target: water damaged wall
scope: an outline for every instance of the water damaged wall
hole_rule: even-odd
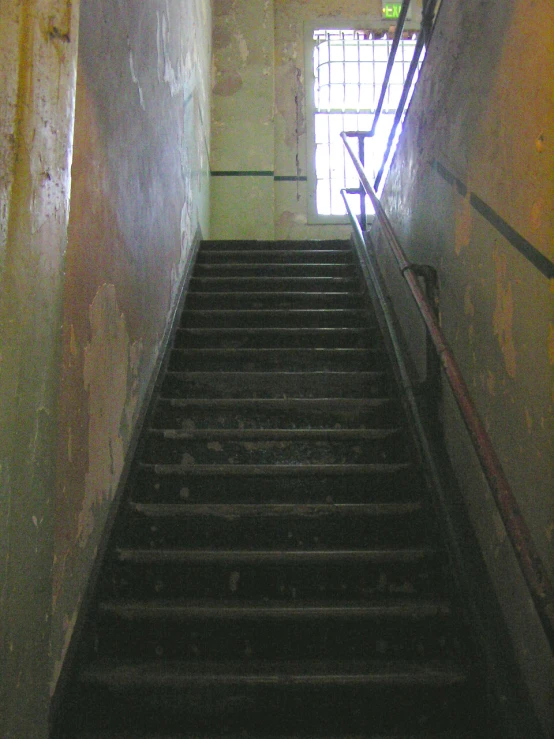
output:
[[[543,559],[552,573],[554,561],[554,366],[553,234],[554,69],[552,62],[554,23],[550,2],[543,0],[530,4],[522,0],[502,5],[492,2],[454,0],[443,4],[384,194],[384,204],[412,261],[433,264],[439,271],[441,323],[454,350]],[[554,713],[552,659],[520,575],[506,533],[487,490],[450,395],[445,391],[443,418],[447,442],[466,501],[513,636],[519,659],[537,707],[551,735]],[[424,344],[411,303],[377,230],[373,231],[380,261],[413,355],[421,357]]]
[[[127,0],[101,0],[20,2],[1,0],[0,67],[0,273],[2,285],[0,497],[1,526],[2,738],[46,738],[48,709],[133,431],[196,239],[208,235],[209,72],[211,52],[211,13],[209,0]]]

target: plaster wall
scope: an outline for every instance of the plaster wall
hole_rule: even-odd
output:
[[[71,214],[69,223],[64,308],[54,556],[51,690],[54,689],[107,516],[118,485],[131,435],[159,352],[164,333],[173,316],[179,287],[196,239],[208,235],[209,74],[211,22],[210,5],[202,0],[152,1],[82,0]]]
[[[554,308],[552,281],[515,247],[519,244],[539,265],[541,254],[553,261],[554,225],[553,221],[554,71],[554,18],[549,1],[518,1],[500,6],[496,3],[456,0],[443,4],[384,193],[383,203],[411,260],[434,265],[439,271],[441,321],[545,563],[552,573],[554,559],[554,425],[553,420]],[[486,487],[449,391],[444,389],[443,418],[447,443],[485,558],[512,633],[520,665],[549,736],[552,731],[554,678],[551,655],[522,580],[503,526]],[[413,305],[385,248],[378,227],[372,231],[381,266],[414,358],[423,366],[423,336]]]
[[[64,257],[69,208],[78,26],[78,4],[59,0],[0,1],[0,492],[0,734],[4,739],[46,737],[48,703],[50,610],[53,542],[54,463],[56,444],[56,418]]]
[[[208,171],[211,34],[211,10],[208,0],[129,0],[124,3],[113,0],[0,0],[0,604],[0,735],[4,739],[46,739],[49,706],[123,465],[125,455],[196,238],[208,235],[209,189]]]
[[[214,0],[213,115],[211,168],[213,192],[211,216],[212,238],[295,239],[349,238],[349,226],[323,225],[307,225],[307,172],[308,160],[306,126],[305,23],[317,20],[367,18],[370,25],[374,19],[381,28],[381,3],[377,0],[278,0]],[[411,13],[415,22],[420,17],[420,4],[415,3]]]

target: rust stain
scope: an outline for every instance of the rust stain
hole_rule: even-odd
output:
[[[496,304],[493,316],[493,330],[498,339],[505,363],[506,370],[511,379],[516,377],[516,353],[513,338],[513,305],[512,284],[507,279],[507,263],[506,256],[495,249],[494,254],[496,269]]]

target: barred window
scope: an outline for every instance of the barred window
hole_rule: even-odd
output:
[[[380,94],[392,41],[391,35],[385,32],[349,29],[318,29],[313,32],[313,107],[312,146],[315,154],[310,178],[313,215],[333,217],[333,223],[344,219],[346,212],[340,191],[344,187],[357,187],[360,182],[339,135],[344,130],[371,130]],[[366,139],[366,168],[370,177],[375,177],[383,158],[388,138],[416,43],[416,34],[408,32],[400,42],[375,137]]]

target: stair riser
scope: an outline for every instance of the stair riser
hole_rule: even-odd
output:
[[[348,254],[352,254],[352,246],[350,242],[346,240],[330,240],[304,241],[282,240],[271,241],[259,240],[232,240],[228,241],[224,240],[207,240],[202,243],[200,255],[205,255],[214,251],[218,252],[223,251],[263,251],[261,252],[274,251],[279,252],[285,250],[289,251],[306,252],[334,250],[338,250]]]
[[[284,371],[369,371],[382,370],[387,361],[383,353],[360,350],[345,350],[329,349],[299,350],[291,348],[280,350],[242,349],[222,350],[174,350],[171,355],[169,367],[172,371]]]
[[[223,372],[188,374],[184,375],[172,373],[167,374],[162,387],[162,397],[185,398],[250,398],[254,397],[271,398],[291,397],[320,398],[334,397],[357,398],[371,397],[376,398],[387,397],[391,381],[383,375],[347,374],[319,372],[314,374],[309,372],[274,374],[270,372],[262,373],[243,373],[229,374]]]
[[[100,688],[89,688],[83,701],[85,712],[78,718],[87,725],[129,727],[142,730],[156,730],[161,724],[165,731],[172,730],[195,732],[196,736],[219,730],[224,737],[230,732],[245,732],[246,736],[264,736],[269,732],[282,732],[287,735],[308,732],[320,732],[318,736],[333,732],[343,736],[347,732],[359,732],[366,737],[368,728],[375,737],[387,731],[410,737],[424,726],[426,731],[455,731],[466,722],[465,715],[469,705],[467,691],[464,686],[442,687],[349,687],[333,686],[310,689],[303,685],[286,687],[219,687],[191,685],[186,687],[156,689],[149,687],[110,692]]]
[[[284,293],[288,292],[313,293],[317,294],[329,292],[348,291],[354,291],[357,286],[357,282],[351,278],[340,277],[278,277],[261,275],[252,277],[193,277],[190,284],[191,294],[198,292],[210,292],[215,294],[235,292],[240,293],[259,292]]]
[[[352,348],[363,349],[380,348],[382,344],[377,334],[368,330],[353,331],[344,329],[311,331],[264,330],[259,331],[244,329],[232,331],[206,329],[204,333],[182,329],[177,334],[175,344],[176,348],[210,348],[233,349],[282,349],[286,350],[297,348],[305,349],[314,348]]]
[[[251,310],[266,309],[300,309],[304,308],[316,309],[363,308],[363,302],[360,295],[339,291],[333,292],[267,292],[191,292],[188,296],[186,302],[187,309],[201,309],[210,310],[233,309]]]
[[[375,565],[368,563],[353,567],[351,563],[294,565],[281,563],[277,565],[230,563],[226,566],[214,564],[195,564],[161,563],[139,564],[126,562],[112,563],[109,576],[104,583],[102,597],[143,599],[160,598],[219,598],[280,599],[284,601],[314,598],[332,598],[338,601],[358,599],[370,601],[377,596],[428,596],[436,592],[442,577],[439,563],[436,558],[429,557],[417,562],[404,562]]]
[[[412,500],[420,495],[423,485],[421,475],[411,468],[374,474],[332,475],[319,474],[311,476],[305,475],[301,477],[287,476],[264,477],[260,476],[232,476],[215,474],[197,477],[184,471],[180,474],[161,474],[152,469],[141,469],[133,488],[133,499],[145,502],[164,503],[177,503],[185,501],[192,503],[284,503],[288,502],[315,503],[350,503],[385,502]]]
[[[277,328],[281,327],[290,328],[308,328],[345,327],[364,328],[371,327],[376,330],[376,322],[361,308],[352,309],[339,307],[335,309],[327,309],[325,306],[313,309],[307,307],[281,311],[270,310],[240,310],[245,306],[235,305],[225,311],[220,305],[211,306],[211,310],[199,309],[191,310],[189,305],[183,313],[181,319],[181,327],[207,328]]]
[[[303,264],[298,262],[277,264],[273,263],[235,263],[227,261],[220,264],[197,264],[195,268],[195,279],[214,278],[255,278],[257,285],[260,278],[277,278],[285,280],[289,278],[326,278],[333,277],[355,279],[354,267],[350,264],[322,263]]]
[[[96,626],[89,634],[88,657],[111,657],[119,655],[123,658],[157,661],[161,658],[173,660],[218,659],[240,660],[258,659],[282,661],[329,659],[405,660],[455,658],[460,648],[451,620],[445,617],[409,618],[389,618],[385,621],[359,618],[347,619],[320,618],[312,621],[293,619],[266,619],[257,623],[253,621],[189,619],[170,620],[164,619],[130,620],[101,613]]]
[[[231,429],[235,428],[258,429],[282,429],[311,428],[315,429],[354,428],[366,429],[373,428],[388,428],[399,424],[399,410],[393,403],[385,404],[381,407],[351,411],[327,410],[324,405],[321,409],[314,409],[309,411],[293,410],[279,412],[278,410],[257,411],[253,408],[237,405],[235,411],[231,408],[198,409],[173,407],[168,403],[159,403],[151,423],[152,428],[179,429],[193,430],[198,429]]]
[[[302,265],[321,264],[339,264],[348,266],[354,264],[353,256],[349,251],[333,250],[308,250],[296,251],[284,250],[274,250],[212,251],[199,254],[195,268],[200,269],[205,266],[212,266],[234,264],[249,264],[256,263],[260,265],[267,265],[298,264]]]
[[[118,539],[122,546],[134,547],[149,546],[156,548],[209,548],[214,547],[228,549],[234,546],[242,548],[263,547],[274,549],[338,549],[350,547],[408,547],[420,545],[430,540],[431,524],[427,515],[422,512],[418,514],[411,513],[403,516],[386,515],[375,517],[337,515],[333,517],[295,515],[268,518],[238,517],[229,520],[215,516],[167,517],[149,517],[137,514],[127,519]]]

